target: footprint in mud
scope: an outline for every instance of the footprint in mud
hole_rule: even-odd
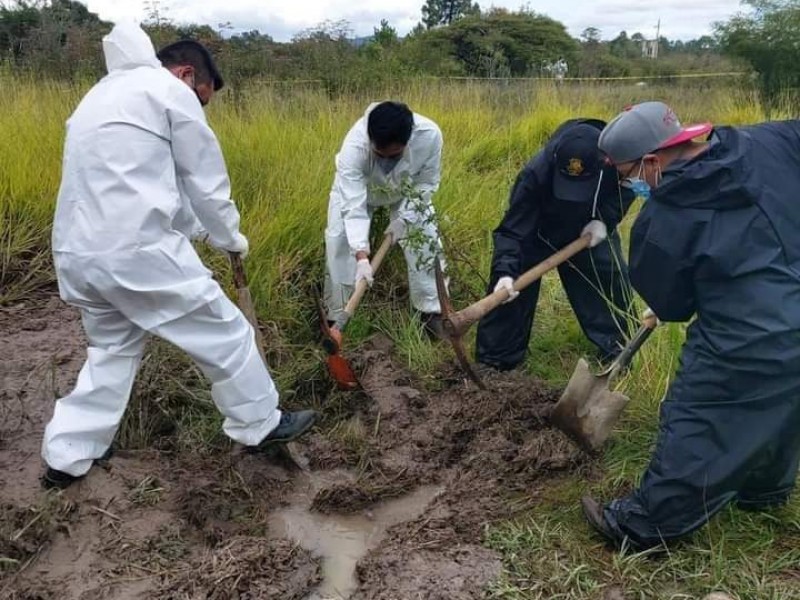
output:
[[[332,473],[310,473],[306,482],[298,485],[288,507],[271,514],[269,522],[270,535],[276,538],[289,538],[306,550],[322,558],[322,582],[305,600],[343,600],[348,598],[356,591],[358,584],[355,573],[357,562],[380,543],[389,528],[400,523],[415,519],[423,513],[430,502],[441,492],[442,488],[434,486],[423,486],[405,496],[378,504],[368,514],[350,515],[323,514],[309,510],[316,491],[330,483]]]

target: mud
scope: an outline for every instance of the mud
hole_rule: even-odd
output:
[[[547,418],[558,394],[519,374],[496,374],[486,377],[491,393],[477,390],[453,367],[442,372],[438,389],[429,389],[393,362],[391,346],[385,338],[375,338],[352,357],[364,389],[335,407],[326,422],[334,422],[296,446],[310,470],[302,473],[281,461],[232,449],[190,452],[168,443],[147,451],[118,448],[111,460],[62,493],[42,492],[37,479],[44,468],[39,457],[42,434],[56,398],[70,390],[86,353],[78,315],[55,298],[0,309],[0,492],[0,598],[128,598],[443,598],[481,598],[502,567],[498,555],[480,545],[487,525],[530,509],[542,489],[564,474],[591,470],[592,464],[560,433],[549,428]]]
[[[379,431],[373,443],[375,452],[361,479],[384,472],[402,472],[408,486],[435,484],[443,489],[423,515],[392,528],[384,541],[358,564],[359,587],[352,599],[412,598],[449,599],[479,598],[501,569],[499,556],[480,545],[486,526],[530,508],[541,488],[562,474],[592,468],[583,454],[560,432],[550,429],[546,420],[559,395],[556,390],[547,390],[520,373],[488,373],[485,380],[490,391],[484,392],[467,383],[456,368],[442,373],[443,391],[423,393],[410,376],[393,363],[387,341],[377,339],[364,350],[360,367],[362,386],[373,402],[365,418],[367,431]]]
[[[310,600],[350,597],[358,587],[356,564],[384,538],[388,529],[396,524],[408,521],[422,515],[431,501],[441,490],[433,486],[420,487],[404,497],[375,505],[374,510],[365,511],[360,514],[324,514],[315,510],[312,501],[316,492],[332,479],[348,478],[344,473],[329,472],[324,474],[312,473],[298,480],[288,507],[274,512],[270,517],[270,531],[273,536],[284,536],[294,540],[303,548],[322,557],[322,581],[310,596]],[[347,513],[356,512],[348,507]]]

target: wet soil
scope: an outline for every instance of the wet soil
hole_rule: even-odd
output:
[[[501,570],[500,556],[480,545],[487,525],[531,509],[543,488],[565,474],[593,468],[581,452],[560,433],[548,427],[547,417],[559,394],[518,373],[488,375],[486,393],[465,382],[455,367],[443,370],[437,390],[428,389],[393,361],[391,344],[384,338],[373,338],[352,358],[364,389],[352,395],[352,409],[332,426],[323,427],[294,448],[305,457],[307,471],[288,469],[285,463],[231,448],[220,453],[117,449],[112,459],[92,469],[88,476],[62,493],[42,492],[37,480],[43,469],[39,453],[42,434],[56,398],[70,391],[86,353],[78,314],[52,297],[0,309],[0,526],[0,598],[28,599],[163,598],[237,598],[480,599]]]

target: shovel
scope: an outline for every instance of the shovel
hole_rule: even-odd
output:
[[[614,425],[629,401],[626,395],[609,389],[610,381],[629,365],[633,357],[652,333],[659,322],[649,310],[639,329],[623,350],[607,369],[597,375],[592,374],[586,361],[581,357],[560,399],[554,408],[551,417],[551,423],[564,432],[586,451],[592,454],[597,453],[610,435]]]
[[[364,296],[368,287],[367,281],[362,279],[356,284],[355,289],[344,309],[332,326],[328,325],[326,313],[321,301],[318,297],[317,302],[323,336],[322,344],[328,354],[327,365],[330,376],[341,390],[355,390],[359,385],[355,372],[341,353],[343,342],[342,334]],[[387,233],[372,259],[371,264],[373,274],[376,274],[393,243],[393,237],[391,233]]]
[[[263,363],[267,366],[266,356],[264,350],[263,337],[259,328],[254,305],[248,284],[247,278],[242,259],[240,254],[231,252],[229,255],[234,284],[237,289],[238,305],[240,309],[250,323],[254,330],[256,347]],[[278,459],[288,464],[292,469],[305,470],[303,464],[307,461],[299,460],[296,452],[291,449],[288,444],[276,444],[274,450]]]
[[[229,253],[230,260],[233,276],[234,284],[237,290],[238,304],[240,309],[252,326],[255,332],[256,346],[263,363],[267,364],[266,357],[264,351],[263,337],[258,325],[255,308],[249,288],[246,273],[244,269],[243,262],[240,254],[236,253]]]
[[[473,324],[507,300],[510,294],[506,288],[498,290],[458,312],[453,311],[441,267],[437,259],[435,266],[437,291],[442,311],[442,321],[445,336],[451,344],[463,369],[478,387],[485,390],[485,386],[467,358],[463,343],[463,336]],[[590,246],[592,239],[591,234],[587,233],[524,273],[515,280],[513,286],[515,291],[521,291],[578,253]]]

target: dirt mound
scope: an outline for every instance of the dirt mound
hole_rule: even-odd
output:
[[[288,600],[301,600],[320,578],[318,565],[307,552],[286,540],[276,542],[262,538],[242,536],[233,538],[214,548],[184,568],[181,573],[162,586],[157,596],[166,600],[177,600],[187,598],[203,598],[209,600],[276,598]]]
[[[354,598],[477,598],[500,570],[499,557],[479,545],[487,523],[508,518],[530,505],[521,498],[534,498],[538,488],[560,473],[591,469],[588,459],[561,433],[549,427],[547,419],[559,395],[520,373],[489,373],[485,378],[489,392],[464,382],[457,370],[442,374],[447,386],[442,391],[422,392],[411,375],[393,363],[387,340],[375,337],[366,347],[360,359],[361,383],[371,401],[364,417],[364,430],[374,434],[363,445],[370,458],[362,461],[362,475],[352,484],[342,483],[319,491],[313,505],[321,511],[359,510],[381,498],[393,497],[421,485],[435,482],[444,488],[421,517],[394,527],[386,538],[359,563],[358,576],[361,584]],[[395,474],[395,484],[387,474]]]

